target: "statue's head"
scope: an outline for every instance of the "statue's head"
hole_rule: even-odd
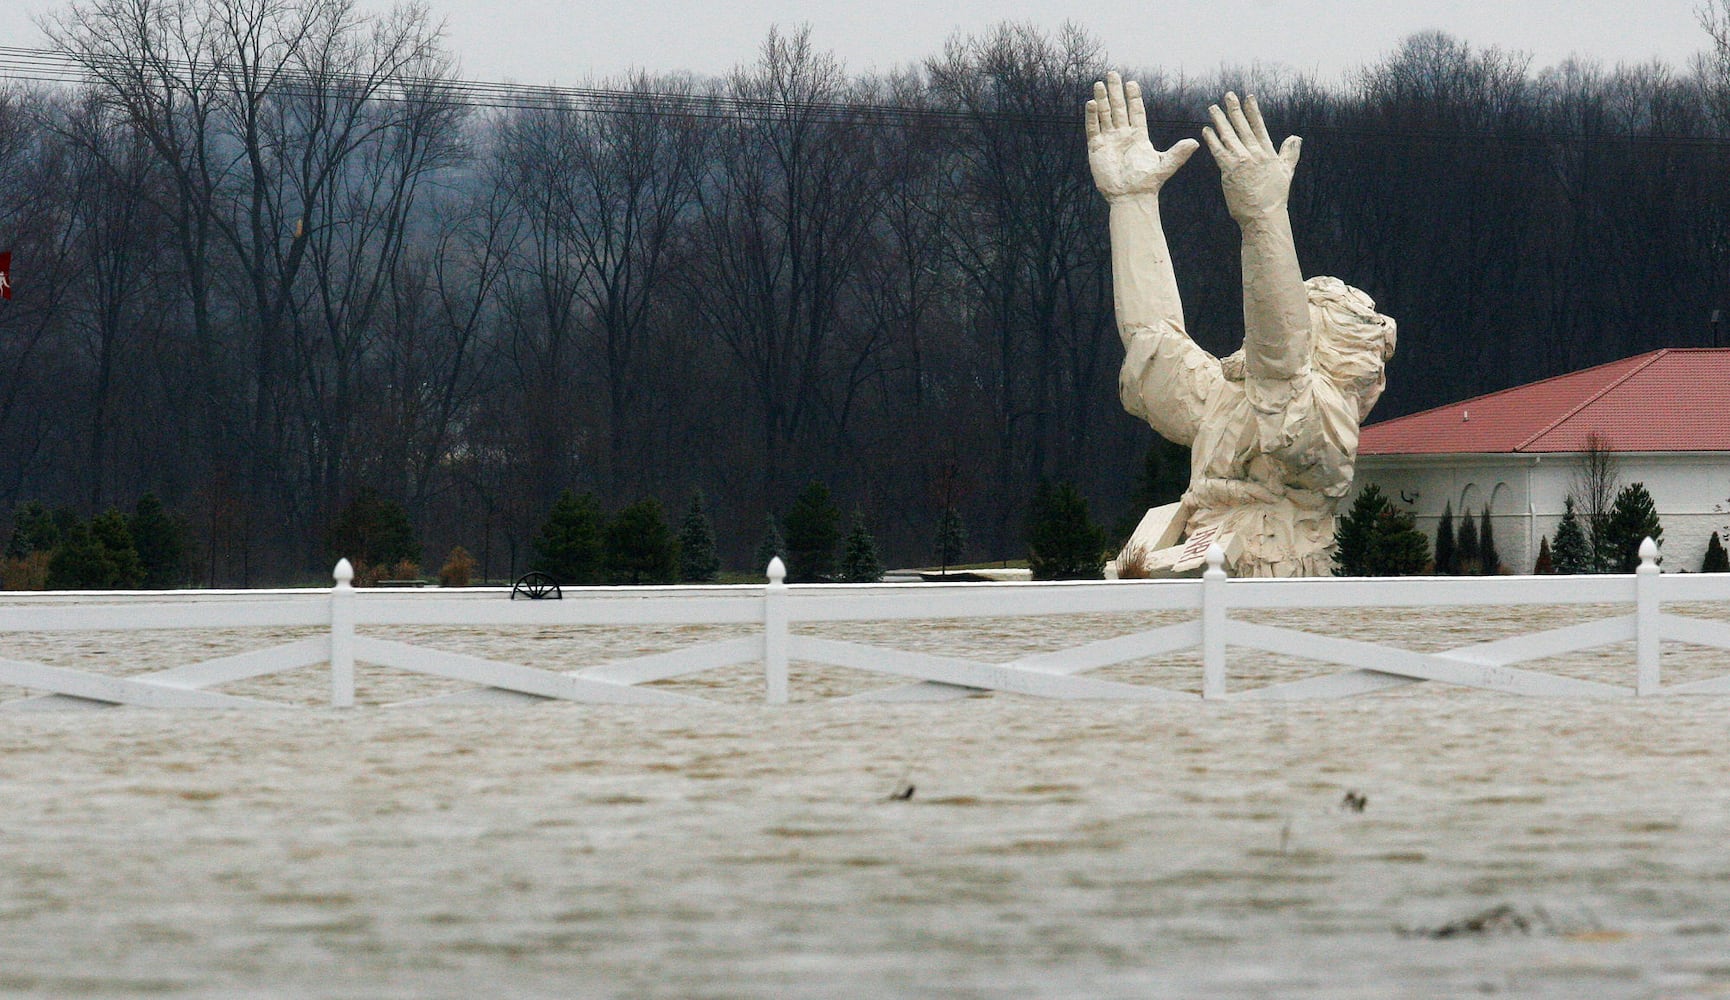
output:
[[[1365,293],[1333,277],[1314,277],[1305,282],[1311,318],[1311,355],[1313,364],[1344,392],[1357,396],[1359,421],[1366,418],[1385,388],[1385,364],[1394,354],[1396,342],[1396,324],[1393,319],[1376,311],[1373,300]]]

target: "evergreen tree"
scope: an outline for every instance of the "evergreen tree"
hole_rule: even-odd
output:
[[[1454,575],[1458,573],[1455,526],[1450,500],[1445,506],[1444,512],[1438,525],[1434,548],[1434,570],[1437,575]]]
[[[1575,575],[1594,572],[1594,567],[1590,545],[1576,510],[1575,498],[1570,495],[1565,500],[1565,510],[1556,530],[1556,539],[1553,552],[1555,570],[1558,574]]]
[[[58,525],[60,543],[55,549],[48,567],[48,587],[55,590],[112,590],[137,588],[144,573],[126,525],[125,516],[112,509],[86,524],[75,522]]]
[[[558,497],[533,542],[535,557],[530,565],[531,569],[546,573],[563,585],[578,586],[600,584],[604,562],[603,519],[598,503],[590,492],[578,496],[567,488]]]
[[[1066,482],[1056,484],[1042,479],[1030,510],[1026,530],[1029,563],[1035,580],[1091,579],[1100,577],[1106,557],[1104,531],[1092,522],[1086,501],[1073,484]]]
[[[1547,536],[1541,536],[1540,549],[1533,570],[1533,575],[1552,575],[1556,573],[1552,552]]]
[[[950,566],[959,562],[964,552],[966,543],[966,532],[959,514],[953,506],[945,508],[940,516],[936,531],[935,552],[942,571],[946,573]]]
[[[1456,572],[1461,575],[1480,575],[1482,568],[1477,519],[1467,510],[1462,515],[1456,546]]]
[[[330,554],[333,559],[348,558],[358,572],[368,567],[388,567],[404,561],[419,563],[421,551],[406,511],[400,502],[385,498],[373,487],[361,487],[329,528],[328,537]]]
[[[1115,527],[1113,538],[1126,542],[1148,510],[1179,500],[1189,486],[1191,453],[1188,447],[1174,443],[1155,435],[1147,450],[1135,484],[1128,511]]]
[[[771,511],[766,517],[766,523],[762,539],[756,551],[755,560],[759,571],[765,572],[774,558],[782,559],[784,566],[787,560],[787,546],[781,532],[779,521]]]
[[[813,481],[799,494],[783,519],[787,553],[788,582],[800,583],[825,582],[835,575],[835,552],[841,538],[841,515],[825,484]]]
[[[190,569],[186,526],[181,519],[170,514],[154,493],[146,493],[139,500],[129,521],[129,531],[142,568],[141,586],[145,589],[160,590],[181,586],[186,584]]]
[[[662,507],[655,498],[647,498],[624,508],[606,525],[604,561],[609,584],[622,585],[661,584],[676,582],[679,571],[678,543],[666,522]]]
[[[1711,536],[1701,568],[1701,573],[1717,573],[1730,572],[1730,556],[1720,540],[1718,533],[1714,531]]]
[[[1502,568],[1500,558],[1495,545],[1490,509],[1487,504],[1481,513],[1478,544],[1481,575],[1491,576],[1499,574]]]
[[[680,564],[679,578],[681,582],[692,583],[710,582],[717,579],[720,569],[720,560],[717,552],[712,524],[707,512],[704,494],[700,490],[693,494],[691,504],[682,522],[678,540]]]
[[[1396,508],[1381,492],[1376,484],[1369,484],[1356,498],[1346,516],[1341,519],[1336,535],[1336,576],[1402,576],[1422,573],[1430,562],[1428,539],[1416,528],[1414,515]]]
[[[875,541],[868,528],[862,509],[855,508],[852,519],[852,525],[845,545],[840,568],[841,581],[849,583],[869,583],[881,581],[883,574],[883,567],[879,557]]]
[[[1640,564],[1639,548],[1647,537],[1662,546],[1662,530],[1652,497],[1641,482],[1633,482],[1622,488],[1616,496],[1608,518],[1605,532],[1612,571],[1633,574]]]
[[[1336,529],[1335,576],[1367,576],[1367,562],[1371,533],[1378,515],[1391,506],[1377,484],[1371,483],[1358,493],[1346,515],[1339,519]]]
[[[6,557],[16,559],[23,558],[35,552],[47,552],[52,550],[60,543],[60,529],[55,516],[39,501],[31,501],[18,508],[13,514],[13,527],[5,552]]]

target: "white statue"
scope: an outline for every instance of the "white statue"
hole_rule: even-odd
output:
[[[1302,141],[1293,135],[1276,150],[1253,96],[1240,103],[1234,93],[1209,110],[1214,124],[1203,135],[1220,168],[1227,207],[1240,228],[1245,334],[1243,349],[1221,360],[1189,340],[1159,212],[1159,189],[1199,146],[1190,138],[1157,152],[1149,140],[1139,86],[1112,73],[1085,107],[1089,160],[1096,185],[1108,201],[1116,320],[1127,355],[1119,379],[1123,406],[1169,440],[1192,448],[1191,483],[1181,502],[1149,513],[1118,564],[1139,563],[1140,575],[1170,575],[1199,569],[1209,541],[1223,544],[1233,576],[1322,576],[1332,571],[1336,509],[1352,482],[1359,426],[1385,387],[1384,367],[1395,347],[1395,322],[1377,312],[1370,297],[1332,277],[1301,278],[1286,202]]]

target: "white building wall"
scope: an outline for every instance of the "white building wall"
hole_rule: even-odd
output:
[[[1574,488],[1583,462],[1579,454],[1359,456],[1353,493],[1342,507],[1342,513],[1362,487],[1375,482],[1392,502],[1415,514],[1418,526],[1433,540],[1445,507],[1451,503],[1457,526],[1468,509],[1475,517],[1489,500],[1497,549],[1505,566],[1514,573],[1531,573],[1542,537],[1553,539],[1567,497]],[[1730,453],[1707,453],[1618,453],[1615,470],[1621,485],[1641,481],[1652,496],[1663,528],[1664,570],[1697,572],[1713,531],[1730,543]]]

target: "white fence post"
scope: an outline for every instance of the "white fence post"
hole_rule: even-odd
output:
[[[1226,602],[1225,588],[1227,575],[1223,567],[1225,553],[1221,546],[1214,543],[1209,545],[1206,555],[1207,568],[1202,577],[1202,605],[1203,699],[1223,698],[1226,694]]]
[[[1636,606],[1637,697],[1657,694],[1661,685],[1660,605],[1658,592],[1660,568],[1658,564],[1659,548],[1649,536],[1639,546],[1640,563],[1635,572]]]
[[[764,658],[766,681],[766,701],[771,704],[785,704],[788,700],[788,653],[789,649],[786,568],[779,556],[773,558],[767,568],[768,584],[765,589],[764,602]]]
[[[333,573],[336,583],[331,592],[331,616],[330,655],[332,708],[349,708],[354,706],[354,666],[353,647],[355,612],[355,591],[351,582],[355,572],[345,557],[337,563]]]

